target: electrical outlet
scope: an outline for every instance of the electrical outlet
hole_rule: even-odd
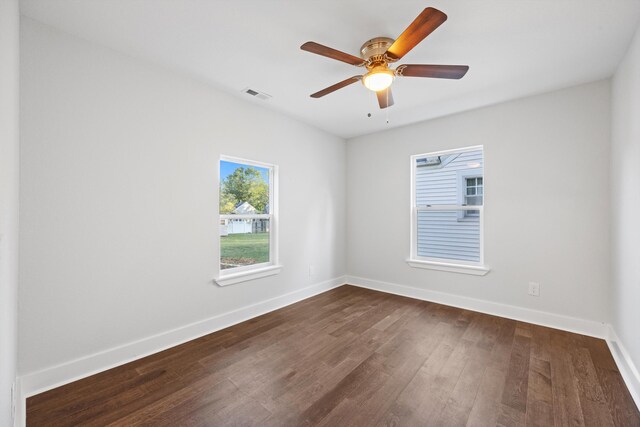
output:
[[[310,277],[315,275],[316,273],[316,271],[315,266],[310,264],[309,267],[309,275]]]
[[[539,297],[540,295],[540,287],[539,283],[533,282],[529,282],[529,287],[528,294],[531,296]]]

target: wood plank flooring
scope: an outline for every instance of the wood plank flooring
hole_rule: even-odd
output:
[[[32,426],[228,426],[554,426],[640,426],[640,417],[607,347],[602,340],[474,312],[349,286],[345,286],[190,342],[27,399],[27,425]]]

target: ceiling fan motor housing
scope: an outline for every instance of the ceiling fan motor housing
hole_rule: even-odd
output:
[[[387,37],[376,37],[365,42],[360,49],[361,57],[367,62],[366,66],[369,68],[388,62],[388,58],[384,55],[389,47],[393,44],[394,40]]]

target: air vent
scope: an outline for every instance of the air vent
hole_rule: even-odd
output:
[[[247,94],[261,100],[265,100],[265,101],[271,98],[272,96],[262,92],[250,88],[246,88],[242,90],[242,91]]]

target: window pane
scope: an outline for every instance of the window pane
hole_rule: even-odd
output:
[[[220,265],[220,269],[226,269],[268,262],[270,260],[269,253],[269,241],[270,237],[269,232],[269,219],[229,219],[225,220],[226,224],[220,227],[226,227],[226,235],[221,230]]]
[[[220,220],[220,269],[225,270],[272,262],[270,251],[270,218],[256,218],[256,216],[270,214],[270,206],[272,167],[265,167],[225,160],[220,160],[220,183],[219,204],[220,214],[226,217]],[[230,216],[239,216],[235,218],[227,218]]]
[[[482,205],[482,197],[480,196],[470,196],[466,197],[466,204],[469,205],[475,206]]]
[[[415,165],[415,197],[417,206],[432,205],[461,205],[465,195],[477,195],[476,187],[482,183],[483,163],[483,154],[482,149],[475,150],[437,156],[427,155],[417,159]],[[425,160],[421,162],[420,158],[432,160],[439,157],[439,163],[434,161],[429,162]],[[469,188],[473,189],[468,193],[466,192]]]
[[[269,197],[270,193],[269,168],[261,167],[221,160],[220,165],[220,214],[260,214],[269,213]]]
[[[474,188],[467,188],[467,195],[475,195],[476,193],[475,194],[476,189]]]
[[[465,218],[462,222],[460,219],[465,216],[463,210],[450,210],[445,211],[419,211],[417,225],[417,256],[432,258],[480,262],[480,226],[479,218]]]

